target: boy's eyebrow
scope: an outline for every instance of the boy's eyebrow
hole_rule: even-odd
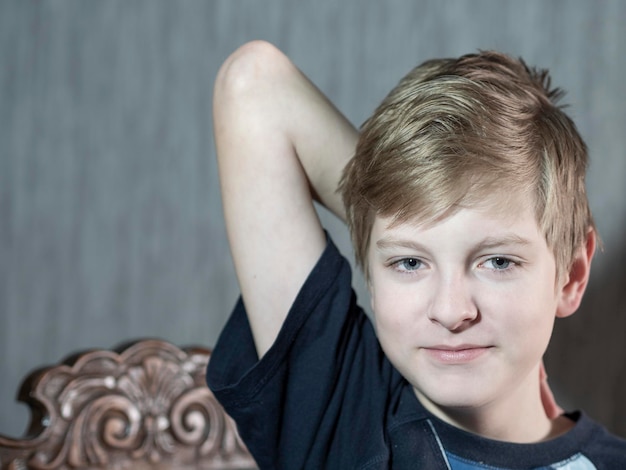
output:
[[[523,237],[516,234],[504,234],[500,236],[488,236],[476,244],[473,251],[477,251],[505,246],[513,246],[511,245],[525,246],[530,245],[531,241]],[[414,240],[400,238],[384,237],[377,241],[376,242],[376,246],[382,250],[392,248],[405,248],[419,250],[423,250],[426,248],[421,244]]]
[[[531,241],[516,234],[505,234],[505,235],[494,237],[486,237],[479,243],[476,246],[477,249],[493,248],[502,246],[519,245],[525,246],[531,244]]]
[[[375,242],[377,247],[382,250],[392,248],[405,248],[417,250],[421,250],[424,249],[423,245],[413,240],[389,237],[385,237]]]

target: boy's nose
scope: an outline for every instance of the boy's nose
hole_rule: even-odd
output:
[[[478,309],[473,300],[467,284],[460,276],[455,279],[450,279],[440,282],[437,289],[434,290],[433,297],[428,313],[428,318],[432,321],[439,324],[450,331],[459,331],[470,325],[478,316]]]

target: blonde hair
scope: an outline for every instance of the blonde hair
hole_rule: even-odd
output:
[[[439,59],[426,62],[412,70],[389,94],[362,127],[355,154],[345,169],[340,186],[357,260],[367,276],[367,251],[375,216],[392,217],[399,222],[418,216],[425,221],[434,221],[450,215],[461,207],[476,205],[498,190],[525,192],[533,196],[536,219],[556,260],[559,274],[570,268],[575,252],[584,242],[590,229],[595,230],[585,190],[585,177],[587,165],[587,149],[573,122],[557,103],[563,93],[557,88],[551,88],[548,72],[528,67],[524,62],[494,51],[482,51],[455,59]]]

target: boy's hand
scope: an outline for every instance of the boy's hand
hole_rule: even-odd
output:
[[[557,403],[551,390],[548,383],[548,378],[543,361],[542,362],[540,368],[540,390],[542,402],[547,416],[551,419],[555,419],[561,415],[564,411]]]

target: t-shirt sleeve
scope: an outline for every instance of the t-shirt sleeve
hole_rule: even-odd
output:
[[[237,423],[242,438],[261,468],[323,468],[325,458],[335,462],[353,458],[345,464],[352,466],[358,458],[360,446],[370,446],[372,441],[383,441],[383,423],[372,426],[372,420],[384,419],[384,410],[394,375],[379,346],[369,319],[357,305],[351,286],[351,268],[329,238],[326,249],[308,277],[293,304],[275,342],[262,359],[258,360],[243,301],[239,300],[214,350],[207,372],[207,381],[217,398]],[[353,429],[360,429],[359,442],[352,442],[351,437]]]

